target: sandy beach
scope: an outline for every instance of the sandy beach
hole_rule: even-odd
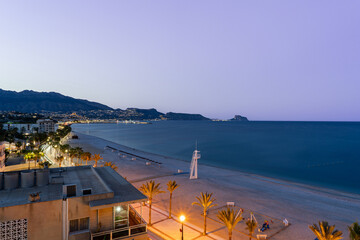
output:
[[[190,162],[187,162],[137,150],[99,138],[87,135],[76,133],[80,138],[69,140],[69,145],[82,147],[86,151],[93,153],[99,153],[104,159],[103,161],[112,161],[119,167],[117,171],[135,186],[139,187],[148,180],[153,179],[161,184],[162,190],[166,191],[166,183],[170,180],[176,180],[180,186],[173,194],[173,214],[177,216],[183,213],[187,216],[187,221],[193,225],[201,229],[203,225],[203,220],[200,207],[190,205],[201,192],[213,192],[218,206],[209,211],[208,231],[222,238],[227,238],[227,231],[218,221],[216,217],[217,210],[225,207],[227,202],[235,202],[235,206],[244,209],[243,217],[247,219],[251,210],[260,224],[266,220],[270,221],[270,229],[265,232],[271,239],[279,240],[292,239],[307,239],[311,240],[315,238],[308,226],[321,220],[326,220],[344,233],[344,239],[348,239],[347,226],[356,221],[360,220],[360,195],[344,193],[326,189],[322,189],[241,172],[224,169],[203,165],[200,159],[199,170],[199,180],[189,180],[189,174],[177,174],[179,168],[184,172],[189,172]],[[155,197],[155,207],[165,212],[167,211],[169,194],[166,192]],[[249,239],[243,220],[235,229],[233,239]],[[105,150],[106,146],[155,161],[162,164],[152,163],[146,166],[146,161],[138,157],[134,159],[133,156],[109,149]],[[291,223],[286,228],[281,221],[285,218]],[[102,160],[97,164],[102,165]]]

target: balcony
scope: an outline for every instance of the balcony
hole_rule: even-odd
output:
[[[128,238],[147,234],[147,230],[146,223],[142,218],[134,209],[130,204],[129,206],[129,226],[118,228],[111,230],[93,233],[91,233],[91,240],[115,240],[126,239]]]

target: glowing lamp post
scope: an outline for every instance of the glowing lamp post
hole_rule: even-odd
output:
[[[183,237],[184,235],[183,224],[185,220],[186,219],[184,215],[181,215],[180,217],[180,221],[182,225],[181,226],[181,231],[182,235],[181,240],[185,239]]]

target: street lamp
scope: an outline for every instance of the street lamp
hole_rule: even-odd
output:
[[[183,236],[184,236],[183,224],[185,220],[185,216],[183,215],[180,216],[180,221],[182,225],[181,227],[181,231],[182,235],[181,240],[185,239],[184,238]]]

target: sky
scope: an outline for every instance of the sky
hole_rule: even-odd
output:
[[[114,108],[136,107],[141,108],[155,108],[162,112],[176,112],[199,113],[212,118],[228,119],[239,113],[253,120],[345,121],[360,121],[360,1],[318,0],[226,1],[200,0],[163,1],[117,0],[98,1],[86,0],[38,1],[0,0],[0,88],[18,91],[29,89],[39,91],[53,91],[77,98],[100,102]]]

